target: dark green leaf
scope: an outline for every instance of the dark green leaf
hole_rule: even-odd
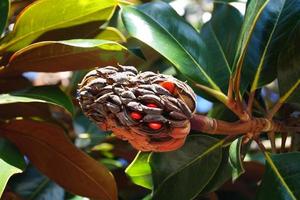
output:
[[[218,189],[227,181],[232,177],[232,168],[229,162],[229,153],[228,148],[223,148],[222,155],[222,159],[220,164],[216,172],[213,177],[206,186],[201,193],[203,194],[215,191]]]
[[[153,199],[170,199],[174,200],[191,199],[195,198],[205,187],[214,175],[219,166],[222,159],[222,145],[223,141],[204,135],[192,135],[188,137],[184,146],[176,151],[164,153],[153,153],[150,160],[151,169],[152,169],[154,189]]]
[[[292,1],[286,1],[286,13],[284,13],[286,18],[286,25],[283,30],[285,34],[284,36],[288,36],[288,38],[282,45],[280,56],[279,56],[277,68],[278,72],[278,81],[280,94],[282,103],[286,101],[294,103],[300,103],[300,86],[299,88],[300,82],[300,43],[299,39],[300,35],[300,2],[295,0]]]
[[[122,63],[125,59],[127,53],[126,48],[116,42],[97,39],[75,39],[77,40],[55,41],[49,41],[32,44],[25,48],[18,51],[12,56],[8,65],[1,73],[8,74],[22,73],[27,71],[46,72],[68,71],[86,69],[100,66],[113,65],[119,62]]]
[[[136,156],[132,163],[127,167],[125,171],[127,175],[131,178],[132,182],[136,184],[146,188],[151,189],[153,188],[151,174],[152,174],[149,162],[151,155],[151,153],[143,152],[139,152]]]
[[[105,21],[109,20],[116,8],[118,1],[114,0],[109,1],[105,0],[91,0],[87,1],[69,0],[64,0],[58,4],[56,0],[48,0],[46,1],[37,1],[26,8],[19,16],[15,24],[13,31],[2,41],[2,45],[0,47],[0,52],[5,50],[8,51],[15,51],[28,45],[44,33],[52,30],[74,26],[95,21]]]
[[[272,155],[267,153],[265,154],[267,163],[266,166],[266,170],[264,175],[262,181],[260,188],[257,195],[257,199],[261,200],[270,199],[291,200],[295,200],[300,198],[300,182],[299,184],[300,176],[300,152],[295,152],[293,153],[289,153],[276,155]]]
[[[9,10],[9,4],[10,4],[9,0],[1,0],[0,3],[0,38],[1,36],[1,35],[7,23]]]
[[[16,147],[6,140],[2,138],[0,138],[0,189],[0,197],[1,197],[6,185],[8,180],[13,174],[20,173],[25,169],[25,162],[23,157],[20,153],[16,148]]]
[[[216,73],[215,69],[207,64],[208,53],[206,45],[196,30],[174,11],[168,4],[161,2],[154,2],[135,7],[125,7],[122,12],[122,18],[126,28],[130,34],[132,36],[142,41],[157,51],[166,58],[183,74],[191,81],[194,83],[199,83],[212,88],[217,91],[221,91],[218,85],[224,84],[220,77],[229,76],[229,70],[225,67]]]
[[[56,86],[37,86],[39,87],[34,87],[24,90],[8,94],[4,94],[0,95],[0,104],[21,103],[28,103],[32,102],[47,103],[56,105],[64,108],[72,114],[74,113],[74,110],[72,102],[70,98]]]
[[[282,68],[287,69],[287,63],[281,63],[286,65],[282,66],[278,63],[279,52],[288,53],[282,47],[287,44],[289,37],[294,34],[297,34],[297,30],[300,14],[300,2],[296,0],[270,0],[262,12],[257,21],[249,41],[249,44],[247,48],[243,67],[242,80],[245,87],[250,81],[252,82],[251,91],[253,92],[258,88],[270,82],[276,78],[277,65]],[[291,42],[289,42],[288,49],[293,48]],[[289,60],[293,58],[291,55],[288,55]]]
[[[232,67],[237,46],[237,41],[242,24],[243,18],[241,14],[237,9],[232,6],[228,4],[220,3],[214,3],[214,9],[212,13],[212,17],[210,21],[203,25],[202,29],[200,34],[203,40],[206,43],[207,51],[210,51],[208,62],[211,69],[215,70],[214,74],[219,74],[218,71],[222,70],[227,71],[231,73]],[[225,80],[219,82],[227,83],[223,85],[225,86],[228,84],[228,76],[218,77]]]
[[[10,179],[10,183],[9,185],[13,192],[17,194],[24,199],[44,200],[57,199],[64,199],[65,193],[64,189],[52,181],[47,177],[40,172],[34,167],[30,164],[23,173],[15,176]]]
[[[245,172],[245,170],[243,166],[243,162],[241,158],[242,136],[231,143],[229,150],[229,161],[232,167],[232,180],[235,181],[239,176]]]

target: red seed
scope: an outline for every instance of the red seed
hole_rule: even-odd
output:
[[[157,105],[153,103],[149,103],[148,105],[147,103],[147,107],[155,108],[159,107]]]
[[[132,112],[130,115],[132,119],[136,120],[140,120],[142,118],[142,114],[141,114],[137,112]]]
[[[159,122],[151,122],[148,124],[149,128],[150,128],[154,130],[159,130],[162,126],[163,125]]]
[[[160,83],[160,85],[170,92],[172,94],[174,92],[175,88],[175,84],[173,82],[167,81],[163,81],[165,82]]]

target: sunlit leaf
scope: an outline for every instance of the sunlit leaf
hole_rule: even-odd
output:
[[[102,29],[100,33],[99,34],[95,36],[95,38],[103,40],[107,40],[112,41],[123,43],[126,42],[126,39],[124,35],[117,29],[113,27],[107,27],[103,29]]]
[[[65,135],[64,131],[59,127],[53,124],[44,122],[39,122],[28,120],[16,120],[0,125],[1,134],[15,144],[21,152],[25,154],[33,164],[33,165],[50,178],[69,191],[76,194],[96,199],[102,199],[113,200],[117,199],[116,185],[113,176],[105,167],[95,160],[92,159],[74,146]]]
[[[23,157],[17,149],[11,143],[6,140],[2,138],[0,138],[0,189],[0,197],[1,197],[7,183],[7,182],[12,175],[17,173],[21,173],[25,168],[25,162]]]
[[[151,189],[153,188],[152,183],[151,170],[150,166],[149,161],[151,154],[152,153],[144,152],[140,152],[136,155],[135,159],[132,162],[126,169],[125,171],[127,175],[131,178],[132,182],[136,184],[146,188]]]
[[[8,18],[9,8],[9,4],[10,4],[9,0],[1,0],[0,3],[0,38],[1,36],[1,35],[6,25]]]
[[[152,169],[154,189],[153,199],[170,199],[174,200],[191,199],[197,197],[209,182],[214,175],[219,166],[222,159],[222,145],[223,141],[204,135],[192,135],[187,138],[185,145],[181,148],[175,151],[163,153],[153,153],[150,160],[151,169]]]
[[[0,95],[0,104],[24,103],[36,102],[41,103],[47,103],[59,106],[66,109],[68,111],[72,114],[73,114],[74,110],[72,102],[70,98],[56,86],[37,86],[39,87],[34,87],[24,90],[8,94],[4,94]]]
[[[122,63],[124,61],[127,54],[126,48],[116,42],[97,39],[75,39],[77,40],[55,41],[51,41],[36,43],[29,46],[17,52],[12,56],[8,65],[1,73],[5,74],[18,73],[29,71],[44,72],[49,72],[68,71],[86,69],[102,66],[118,64],[118,62]]]
[[[42,1],[38,1],[32,4],[23,11],[16,22],[14,28],[13,32],[6,37],[2,43],[0,47],[0,52],[4,50],[9,51],[15,51],[24,47],[29,44],[45,32],[57,29],[64,28],[95,21],[105,21],[110,19],[117,5],[118,1],[114,0],[106,1],[108,0],[91,0],[87,1],[69,0],[64,0],[58,4],[56,0],[44,0]]]
[[[208,64],[206,59],[208,58],[207,54],[209,53],[206,48],[206,45],[196,30],[174,11],[168,4],[161,2],[154,2],[135,7],[127,6],[122,11],[122,18],[126,28],[132,37],[139,39],[157,51],[166,58],[183,74],[191,81],[194,83],[200,83],[220,92],[219,84],[223,84],[223,80],[220,80],[220,77],[228,75],[228,72],[222,70],[218,73],[212,68]]]
[[[263,177],[261,185],[257,195],[257,199],[261,200],[270,199],[295,200],[300,198],[300,186],[299,182],[300,176],[300,164],[299,166],[300,158],[300,152],[293,152],[295,153],[290,153],[274,155],[268,154],[270,153],[265,153],[267,165],[265,173]]]

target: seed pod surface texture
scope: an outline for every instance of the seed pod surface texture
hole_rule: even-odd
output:
[[[132,146],[137,149],[143,151],[153,151],[157,152],[170,151],[177,149],[182,146],[190,130],[190,119],[195,111],[196,105],[195,95],[193,91],[187,84],[168,75],[158,74],[149,71],[140,73],[132,66],[122,66],[120,65],[115,67],[109,66],[102,68],[98,68],[89,72],[83,79],[79,85],[78,94],[79,103],[85,115],[95,122],[102,130],[111,131],[119,138],[129,141]]]

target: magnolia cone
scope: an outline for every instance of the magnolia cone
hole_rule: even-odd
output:
[[[115,67],[111,66],[96,69],[89,72],[83,79],[79,85],[78,94],[79,103],[84,113],[99,126],[102,130],[111,131],[119,138],[129,141],[132,146],[137,149],[143,151],[153,151],[158,152],[175,150],[183,145],[186,137],[190,130],[190,119],[195,111],[196,105],[195,95],[192,89],[185,83],[167,75],[153,73],[148,71],[139,74],[134,66],[122,66],[120,65]]]

